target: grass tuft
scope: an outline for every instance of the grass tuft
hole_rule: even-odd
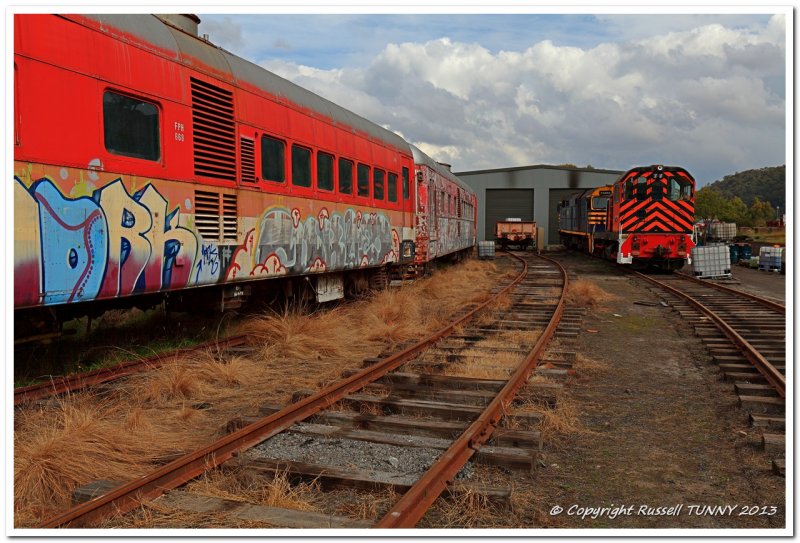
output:
[[[595,307],[605,302],[615,299],[616,297],[602,289],[595,283],[591,281],[581,279],[570,283],[567,295],[567,303],[579,307]]]

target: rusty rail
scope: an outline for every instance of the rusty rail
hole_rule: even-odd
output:
[[[764,377],[773,387],[781,398],[785,398],[785,389],[786,385],[784,375],[773,365],[754,347],[717,314],[691,296],[673,287],[641,273],[630,270],[630,272],[640,278],[650,282],[685,300],[707,317],[711,319],[732,343],[737,346],[745,357]]]
[[[692,276],[681,272],[676,272],[677,275],[697,283],[711,287],[722,292],[741,296],[756,302],[775,311],[785,313],[785,305],[780,304],[771,300],[753,294],[698,278]]]
[[[294,424],[328,407],[341,399],[400,366],[440,339],[451,333],[455,327],[471,318],[477,313],[518,284],[527,275],[527,264],[523,261],[522,271],[513,281],[492,297],[453,322],[417,344],[407,348],[286,408],[224,437],[209,445],[175,460],[148,475],[120,486],[103,495],[76,506],[42,523],[39,528],[83,527],[114,514],[127,512],[138,506],[142,501],[153,499],[187,482],[193,478],[223,463],[239,453],[279,433]]]
[[[563,312],[568,284],[568,278],[565,270],[559,263],[551,259],[539,256],[557,265],[563,277],[563,286],[562,293],[551,321],[523,362],[518,367],[505,386],[483,412],[433,465],[401,498],[376,525],[377,528],[410,528],[415,526],[425,513],[471,457],[489,438],[521,387],[535,368],[549,341],[554,334]]]
[[[88,372],[67,376],[54,377],[49,381],[14,389],[14,406],[22,403],[77,390],[122,378],[137,373],[159,367],[168,359],[178,356],[183,356],[215,348],[224,349],[244,344],[248,341],[246,336],[243,335],[204,343],[193,347],[180,349],[154,355],[146,358],[128,361],[112,367],[102,368]]]

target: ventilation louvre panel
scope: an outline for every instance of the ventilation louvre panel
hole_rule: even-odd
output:
[[[224,194],[222,198],[222,217],[223,239],[226,240],[237,241],[237,196],[234,194]]]
[[[195,191],[195,200],[194,204],[195,210],[195,224],[198,231],[205,240],[220,240],[220,234],[219,194],[202,191]]]
[[[232,92],[191,77],[194,164],[196,175],[231,181],[236,181],[236,143],[233,98]]]
[[[237,212],[237,196],[233,194],[224,194],[202,191],[195,191],[195,226],[205,241],[228,241],[236,242],[238,221]]]
[[[255,143],[253,139],[242,137],[240,140],[241,182],[254,183],[256,182],[255,166]]]

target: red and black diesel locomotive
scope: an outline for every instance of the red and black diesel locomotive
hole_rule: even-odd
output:
[[[348,288],[358,290],[385,281],[388,270],[422,268],[433,259],[463,254],[475,245],[476,194],[448,170],[397,135],[197,36],[197,17],[137,15],[36,15],[14,17],[14,293],[16,314],[37,309],[64,319],[118,307],[151,306],[168,298],[174,302],[200,298],[219,307],[235,306],[262,289],[310,289],[320,302],[341,297]]]
[[[620,263],[646,267],[650,266],[668,270],[679,269],[690,260],[694,214],[694,179],[684,168],[658,165],[633,168],[625,173],[612,185],[589,189],[574,195],[559,205],[559,231],[562,243]]]

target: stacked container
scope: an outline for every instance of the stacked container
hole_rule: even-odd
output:
[[[692,264],[694,275],[701,278],[731,277],[731,260],[730,249],[725,245],[707,245],[693,248],[691,252]]]
[[[760,250],[758,267],[760,271],[765,271],[780,272],[783,258],[784,247],[762,247]]]
[[[478,255],[479,259],[494,259],[495,253],[495,241],[478,241]]]
[[[736,223],[712,222],[709,226],[708,239],[727,241],[732,240],[737,236],[737,227]]]

